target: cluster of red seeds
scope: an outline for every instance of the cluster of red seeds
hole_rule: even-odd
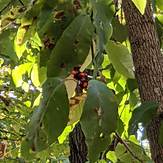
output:
[[[83,71],[83,72],[80,71],[80,67],[74,67],[72,71],[71,72],[72,76],[73,74],[74,80],[75,78],[78,82],[78,85],[82,90],[87,88],[88,84],[88,74],[87,73]]]

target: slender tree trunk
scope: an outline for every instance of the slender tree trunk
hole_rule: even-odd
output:
[[[69,159],[71,163],[85,163],[87,160],[87,146],[86,146],[84,133],[82,131],[80,123],[78,123],[75,127],[73,131],[71,132],[69,136],[70,148],[70,155]]]
[[[159,59],[161,56],[159,41],[157,35],[155,25],[153,18],[152,8],[149,0],[146,7],[145,15],[141,15],[137,8],[134,5],[131,0],[122,0],[122,5],[124,10],[127,26],[128,26],[129,36],[135,69],[135,75],[138,82],[139,89],[140,95],[142,102],[147,101],[154,101],[159,102],[158,116],[153,119],[150,123],[147,129],[147,136],[149,141],[152,157],[155,163],[163,163],[163,148],[158,142],[159,131],[161,119],[161,113],[163,113],[163,71]]]

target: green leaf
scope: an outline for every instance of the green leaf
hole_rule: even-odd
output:
[[[142,15],[144,14],[147,2],[147,0],[132,0],[132,1],[135,5]]]
[[[31,79],[34,85],[34,86],[39,87],[40,86],[39,75],[39,69],[38,71],[39,67],[38,69],[38,64],[34,64],[31,72]]]
[[[96,31],[98,35],[97,41],[98,49],[99,51],[103,51],[105,45],[110,38],[112,34],[113,30],[111,23],[114,13],[113,4],[111,0],[98,0],[100,1],[91,0],[93,11],[94,22],[96,29]]]
[[[156,4],[160,10],[163,10],[163,1],[161,0],[156,0]]]
[[[22,86],[24,80],[23,79],[23,75],[25,75],[25,74],[30,72],[33,65],[32,63],[25,63],[20,65],[16,67],[14,67],[16,68],[12,70],[12,76],[15,86],[18,87]]]
[[[134,163],[140,163],[140,161],[134,158],[131,154],[125,147],[124,145],[119,143],[116,148],[115,150],[115,154],[116,154],[118,160],[119,160],[123,163],[131,162]],[[142,147],[141,146],[129,141],[123,140],[128,146],[138,159],[139,158],[144,163],[149,160],[149,158],[145,153]]]
[[[68,97],[65,85],[60,80],[51,78],[46,81],[43,87],[43,97],[45,101],[47,109],[47,111],[45,115],[44,121],[45,127],[46,132],[47,130],[49,141],[50,143],[55,141],[55,140],[62,132],[66,126],[68,122],[69,110],[69,104]]]
[[[127,79],[127,87],[129,90],[131,92],[138,88],[138,85],[136,79]]]
[[[68,122],[69,110],[69,103],[65,86],[63,81],[57,78],[48,78],[46,82],[44,83],[43,88],[43,98],[41,103],[38,109],[35,110],[31,119],[29,126],[29,132],[28,137],[27,137],[33,149],[39,151],[45,148],[50,144],[57,140],[58,137],[62,132],[66,126]]]
[[[112,41],[108,41],[106,48],[107,53],[111,63],[112,63],[114,68],[121,74],[128,78],[134,78],[133,68],[133,64],[132,57],[129,52],[127,48],[123,45],[119,43],[116,43]]]
[[[117,129],[117,118],[118,114],[117,109],[117,103],[115,99],[114,95],[110,89],[103,83],[99,81],[95,80],[91,80],[89,83],[88,92],[88,94],[84,105],[83,112],[81,119],[81,125],[86,137],[86,141],[88,145],[88,153],[90,162],[94,162],[99,158],[99,154],[106,149],[110,141],[110,134]]]
[[[116,151],[109,151],[106,156],[106,158],[113,162],[113,163],[117,163],[117,158],[115,152]]]
[[[50,59],[48,65],[47,74],[48,72],[48,77],[60,76],[61,75],[66,75],[69,70],[70,70],[76,65],[82,64],[87,56],[89,52],[90,47],[92,40],[93,30],[93,26],[91,22],[90,17],[85,15],[78,15],[73,21],[67,28],[63,33],[61,37],[57,43],[53,51],[52,51]]]
[[[143,123],[144,128],[156,114],[158,106],[158,104],[154,102],[145,102],[143,103],[133,111],[131,119],[130,119],[128,132],[131,134],[136,132],[137,131],[137,127],[138,123]]]
[[[15,62],[17,61],[17,57],[14,49],[14,42],[13,42],[15,35],[14,30],[9,30],[5,31],[1,33],[0,34],[0,55],[3,56],[4,56],[8,57]]]

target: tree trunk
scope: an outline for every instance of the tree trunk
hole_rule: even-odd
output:
[[[131,0],[122,0],[122,5],[124,12],[129,33],[129,36],[135,69],[135,75],[138,82],[139,89],[141,100],[142,102],[147,101],[155,101],[159,103],[158,114],[150,123],[147,129],[147,135],[149,142],[151,151],[152,159],[157,163],[163,163],[163,148],[158,142],[159,131],[161,119],[161,113],[163,113],[163,71],[161,67],[161,62],[158,60],[161,56],[159,41],[157,35],[155,25],[153,18],[152,8],[149,0],[147,3],[146,9],[144,15],[141,15],[137,8],[134,5]]]
[[[70,155],[69,159],[71,163],[85,163],[87,160],[87,146],[86,146],[84,133],[82,131],[80,123],[78,123],[75,127],[73,131],[71,132],[69,136],[70,150]]]

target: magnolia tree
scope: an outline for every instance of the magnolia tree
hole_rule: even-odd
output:
[[[163,46],[163,0],[124,0],[120,1],[116,0],[0,0],[0,6],[0,113],[0,162],[15,163],[15,162],[44,163],[64,162],[81,163],[88,162],[92,163],[96,162],[127,163],[163,163],[163,95],[163,75],[161,49]]]

